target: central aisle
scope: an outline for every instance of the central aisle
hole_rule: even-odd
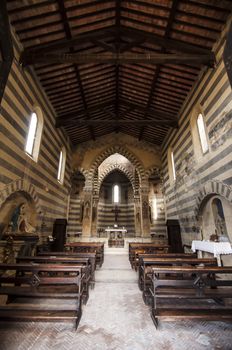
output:
[[[144,349],[144,345],[149,341],[148,337],[153,337],[155,330],[147,308],[144,304],[139,290],[137,284],[137,275],[130,267],[128,255],[105,255],[105,260],[101,269],[96,272],[96,284],[94,292],[91,296],[85,309],[79,327],[79,329],[88,333],[90,337],[89,340],[91,343],[91,334],[94,334],[96,349]]]

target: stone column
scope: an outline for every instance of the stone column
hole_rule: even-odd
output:
[[[134,198],[134,211],[135,229],[135,236],[137,237],[141,237],[141,206],[140,197],[139,195],[135,195]]]
[[[85,186],[83,192],[83,206],[84,204],[83,212],[82,231],[82,237],[91,237],[92,233],[91,231],[92,229],[92,211],[93,195],[92,186]]]
[[[143,184],[140,189],[140,200],[141,206],[140,204],[141,216],[141,223],[142,233],[142,237],[150,237],[150,222],[149,203],[149,189],[148,182],[147,184]]]
[[[98,210],[99,196],[93,195],[92,206],[92,230],[91,235],[97,237],[95,236],[99,236],[97,234],[97,230],[98,214]]]

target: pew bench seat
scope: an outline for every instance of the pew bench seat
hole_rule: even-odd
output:
[[[187,319],[192,320],[215,321],[232,321],[232,309],[193,309],[195,310],[187,309],[178,309],[166,308],[168,309],[162,308],[164,309],[158,309],[155,314],[155,316],[152,312],[151,317],[157,329],[158,325],[158,320],[167,321],[172,321],[185,320]]]
[[[208,320],[232,320],[232,306],[228,300],[232,298],[232,267],[204,266],[157,266],[152,268],[152,286],[150,290],[152,297],[151,317],[157,329],[159,320],[195,319]]]
[[[14,306],[7,305],[5,306],[0,306],[0,321],[3,322],[75,322],[77,327],[81,317],[81,313],[77,310],[41,310],[40,308],[24,306],[17,310]]]
[[[8,297],[6,305],[0,305],[0,321],[7,322],[7,321],[20,322],[40,321],[55,322],[63,322],[74,321],[77,329],[82,313],[82,305],[83,287],[82,282],[84,278],[84,271],[85,267],[78,265],[38,264],[0,264],[0,294]]]

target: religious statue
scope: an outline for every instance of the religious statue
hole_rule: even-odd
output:
[[[138,208],[136,215],[136,219],[137,223],[140,223],[140,212]]]
[[[143,218],[148,219],[149,214],[148,211],[149,210],[148,203],[145,199],[142,204]]]
[[[85,204],[84,209],[84,218],[88,219],[90,216],[90,204],[88,200]]]

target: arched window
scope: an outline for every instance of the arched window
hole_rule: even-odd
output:
[[[175,182],[176,178],[175,164],[174,157],[174,153],[172,147],[169,147],[168,152],[168,168],[170,181],[171,183]]]
[[[57,175],[57,179],[62,185],[64,181],[65,168],[66,160],[66,151],[64,147],[62,147],[61,151],[60,149],[59,162]]]
[[[199,136],[200,141],[203,154],[205,154],[209,149],[206,133],[205,126],[204,122],[203,115],[200,113],[197,118],[197,124]]]
[[[38,119],[36,113],[33,112],[31,116],[31,118],[29,128],[26,145],[25,150],[28,154],[32,156],[33,155],[33,151],[35,142],[36,131],[38,122]]]
[[[119,187],[118,185],[114,185],[113,188],[113,202],[115,203],[119,203]]]
[[[41,109],[38,107],[34,107],[34,111],[31,115],[31,117],[29,127],[25,149],[26,154],[30,156],[34,161],[37,161],[38,159],[39,152],[42,134],[43,126],[43,118]]]

